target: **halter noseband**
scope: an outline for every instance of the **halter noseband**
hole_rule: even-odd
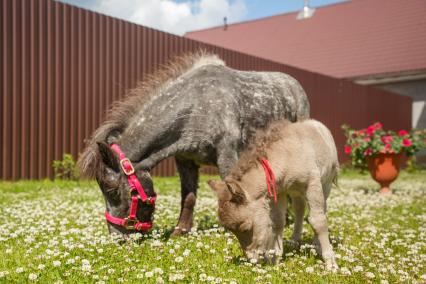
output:
[[[146,231],[152,228],[152,222],[142,222],[138,220],[136,216],[139,200],[148,204],[155,205],[156,197],[155,192],[152,197],[148,197],[145,192],[135,173],[134,167],[130,161],[121,150],[117,144],[111,144],[111,149],[119,155],[120,165],[124,173],[127,177],[130,188],[131,202],[129,216],[125,218],[120,218],[111,216],[108,211],[105,211],[105,215],[106,219],[109,223],[124,227],[129,230]]]

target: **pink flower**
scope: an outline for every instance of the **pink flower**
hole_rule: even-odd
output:
[[[365,137],[363,140],[366,142],[370,142],[371,140],[371,138],[369,137]]]
[[[373,125],[376,130],[378,130],[382,129],[382,124],[379,122],[377,122]]]
[[[350,146],[346,146],[344,147],[344,151],[346,154],[350,154],[351,152],[351,147]]]
[[[373,125],[372,125],[368,127],[366,131],[368,136],[371,136],[376,130],[375,126]]]
[[[407,139],[404,139],[402,143],[404,147],[408,147],[412,146],[412,141],[410,139],[406,138]]]
[[[367,148],[364,152],[363,154],[365,155],[363,156],[367,156],[372,155],[373,151],[371,148]]]
[[[385,153],[393,153],[394,152],[391,145],[390,144],[386,144],[384,149],[385,151]]]
[[[393,137],[390,135],[386,135],[388,136],[383,136],[382,135],[381,140],[384,144],[388,144],[393,141]]]
[[[398,133],[399,136],[404,136],[408,134],[409,133],[405,130],[400,130]]]

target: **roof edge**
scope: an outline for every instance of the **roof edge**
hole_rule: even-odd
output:
[[[266,16],[254,19],[247,20],[239,22],[227,24],[228,29],[229,27],[253,22],[260,21],[271,18],[278,17],[286,15],[295,14],[295,15],[301,11],[299,10],[295,10],[297,11],[293,11],[272,15]],[[222,25],[218,25],[206,28],[189,31],[184,34],[183,37],[185,37],[190,34],[205,31],[221,28],[223,27],[223,23]],[[316,10],[329,7],[330,6],[334,6],[338,5],[347,4],[351,2],[351,0],[343,0],[342,2],[332,3],[320,6],[314,7],[313,6],[310,8],[315,8]]]
[[[411,81],[423,79],[426,79],[426,69],[420,69],[416,70],[413,70],[398,72],[369,75],[366,75],[348,78],[345,78],[359,84],[364,85],[375,85],[389,83],[393,83]]]

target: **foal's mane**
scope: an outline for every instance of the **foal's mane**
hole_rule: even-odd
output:
[[[129,90],[123,99],[113,103],[106,115],[106,119],[102,124],[92,135],[90,139],[85,141],[86,147],[79,157],[77,165],[81,173],[84,177],[93,178],[103,171],[104,165],[98,149],[97,142],[103,142],[112,143],[111,139],[118,136],[129,124],[132,117],[137,114],[143,105],[159,92],[162,86],[167,82],[175,79],[189,70],[204,63],[208,64],[213,62],[221,64],[225,64],[215,55],[202,50],[197,51],[197,52],[175,57],[166,65],[161,66],[157,71],[147,77],[147,79],[138,83],[137,87]]]
[[[264,128],[256,131],[247,148],[242,152],[236,165],[234,166],[229,175],[230,178],[240,181],[243,175],[253,168],[257,166],[261,163],[261,158],[268,158],[268,150],[271,145],[282,138],[282,130],[292,123],[288,120],[282,119],[270,123]]]

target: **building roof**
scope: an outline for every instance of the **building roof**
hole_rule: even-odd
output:
[[[186,33],[186,37],[265,58],[286,64],[339,78],[352,78],[385,74],[405,73],[418,70],[426,70],[426,0],[354,0],[318,8],[310,19],[296,20],[298,12],[283,14],[255,20],[229,25],[225,31],[223,26]]]

